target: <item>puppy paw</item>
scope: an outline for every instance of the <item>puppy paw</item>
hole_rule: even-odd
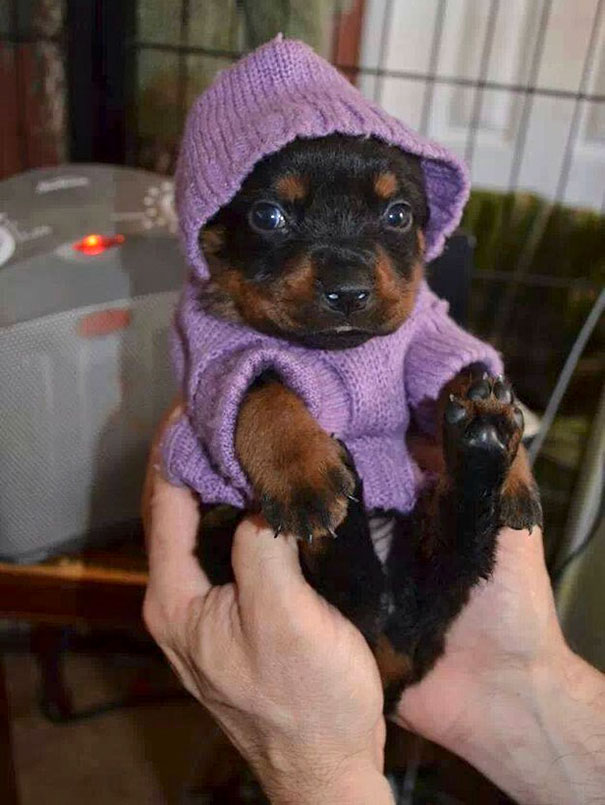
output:
[[[457,395],[451,394],[444,413],[444,441],[448,458],[452,459],[457,455],[464,454],[467,458],[472,454],[485,458],[491,454],[496,462],[511,464],[516,454],[523,430],[523,416],[520,409],[514,405],[514,399],[511,387],[503,378],[494,378],[484,375],[482,379],[472,381]]]
[[[287,463],[275,468],[275,474],[271,483],[266,484],[260,495],[263,514],[277,533],[289,533],[311,542],[315,537],[336,536],[335,530],[346,517],[349,501],[354,500],[355,478],[348,464],[347,455],[341,444],[322,431],[305,445],[301,445]]]
[[[444,442],[447,461],[453,476],[463,474],[479,485],[483,482],[487,486],[501,485],[500,504],[500,523],[519,529],[542,524],[542,514],[538,492],[523,450],[519,450],[524,427],[523,414],[516,404],[510,384],[502,378],[494,378],[484,375],[483,379],[471,381],[458,395],[451,395],[444,412]]]

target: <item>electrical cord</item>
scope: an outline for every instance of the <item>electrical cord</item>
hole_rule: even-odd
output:
[[[605,308],[605,288],[600,293],[584,323],[571,349],[555,385],[554,389],[541,421],[540,429],[534,438],[528,450],[529,463],[532,467],[542,447],[579,360],[588,340]]]
[[[585,538],[565,559],[559,567],[554,569],[551,575],[551,581],[554,588],[561,580],[565,572],[568,568],[588,547],[597,534],[605,516],[605,495],[602,489],[600,504],[592,526]]]

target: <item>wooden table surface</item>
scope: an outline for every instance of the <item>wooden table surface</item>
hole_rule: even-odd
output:
[[[0,563],[0,618],[27,621],[35,625],[62,626],[84,624],[91,626],[143,629],[141,610],[147,578],[146,559],[141,545],[129,544],[110,550],[98,550],[63,556],[34,564],[21,564]],[[12,805],[18,801],[14,767],[12,762],[9,703],[6,692],[2,660],[0,656],[0,742],[4,747],[0,754],[0,802]]]
[[[140,624],[140,614],[147,578],[146,559],[140,546],[123,546],[115,550],[100,550],[60,557],[31,565],[0,563],[0,617],[38,622],[74,624],[85,622],[89,624],[122,626]]]

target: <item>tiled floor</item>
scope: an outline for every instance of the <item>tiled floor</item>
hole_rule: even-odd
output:
[[[76,723],[54,725],[42,716],[37,704],[38,674],[34,658],[25,652],[4,656],[12,719],[15,761],[21,805],[80,805],[107,805],[192,802],[186,791],[194,785],[206,748],[216,740],[215,729],[200,706],[189,699],[120,710]],[[84,704],[101,703],[123,695],[125,668],[113,667],[109,658],[72,655],[66,661],[65,670],[78,707]]]

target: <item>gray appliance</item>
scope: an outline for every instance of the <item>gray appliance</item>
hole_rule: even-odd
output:
[[[175,235],[172,183],[163,177],[137,170],[97,165],[68,165],[57,168],[35,170],[0,182],[0,560],[35,561],[79,544],[95,544],[131,530],[138,521],[139,498],[147,450],[153,429],[175,393],[168,355],[167,331],[185,269]]]

